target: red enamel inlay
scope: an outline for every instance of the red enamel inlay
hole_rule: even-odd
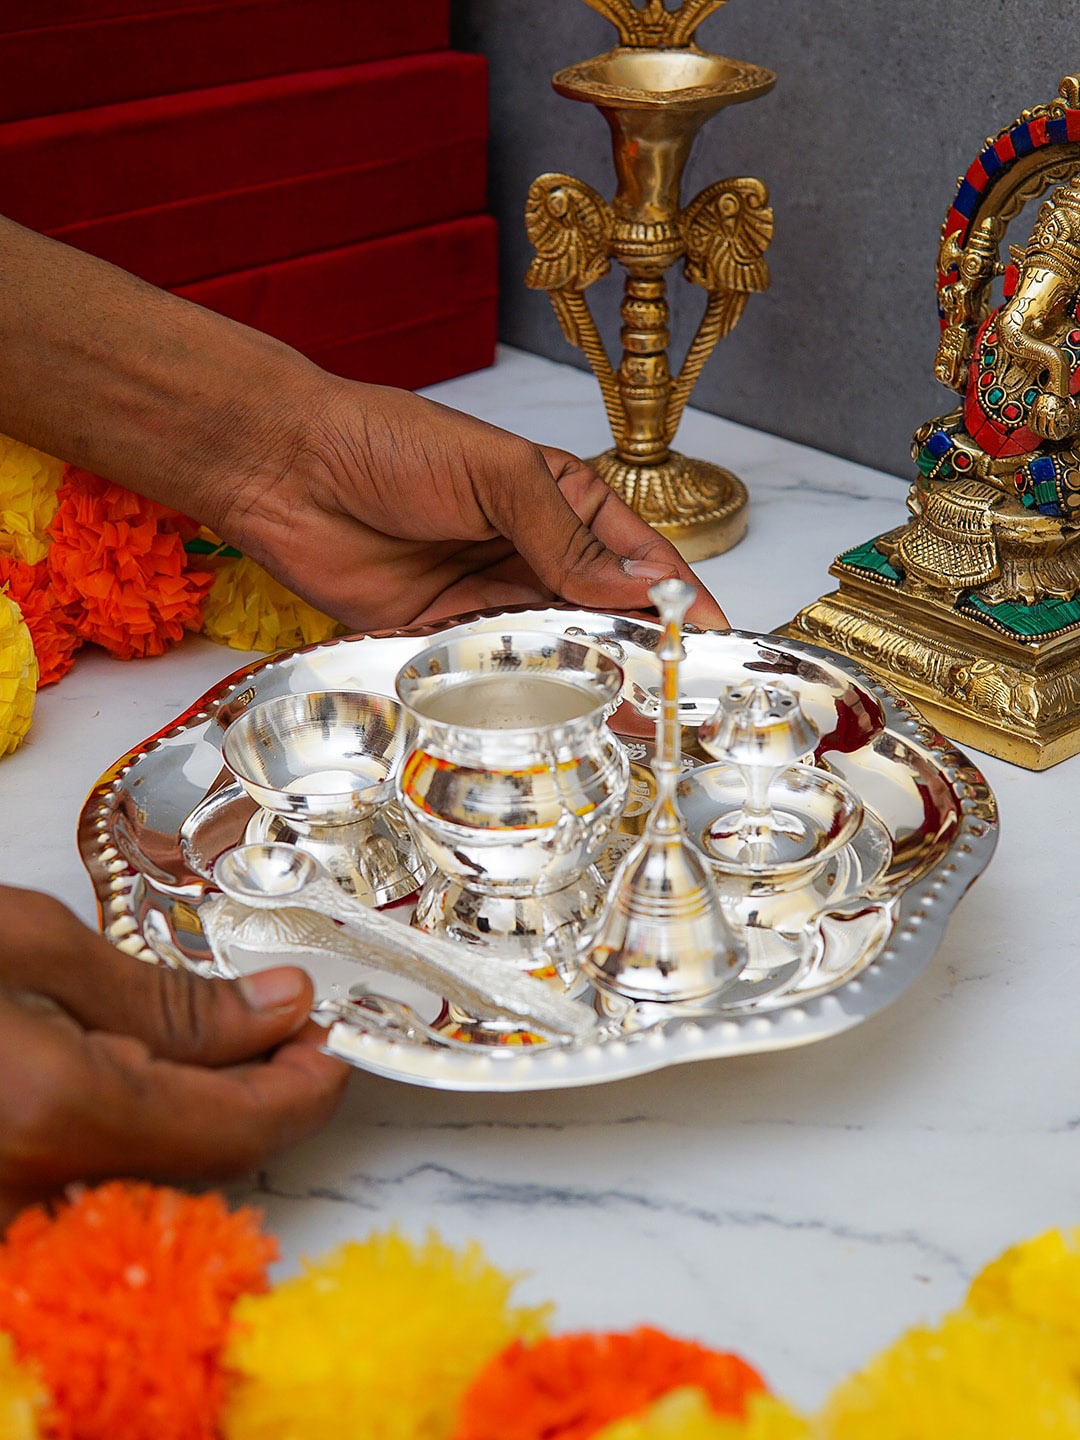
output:
[[[951,207],[946,220],[944,228],[946,234],[956,232],[961,232],[965,231],[968,225],[968,219],[953,207]]]
[[[980,159],[976,158],[965,174],[966,181],[976,190],[980,192],[985,188],[988,177]]]

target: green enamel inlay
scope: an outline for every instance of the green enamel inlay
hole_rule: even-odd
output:
[[[868,570],[892,582],[899,582],[902,576],[876,548],[876,538],[841,554],[838,558],[838,563],[857,570]]]
[[[916,461],[917,467],[924,477],[929,477],[932,473],[936,478],[945,479],[951,479],[955,475],[951,461],[945,457],[934,456],[928,447],[924,446],[920,451]]]
[[[1016,602],[1003,602],[995,605],[984,602],[977,596],[969,595],[957,606],[959,610],[972,610],[993,620],[1007,630],[1020,637],[1032,637],[1054,633],[1080,622],[1080,598],[1069,600],[1048,598],[1030,606]]]

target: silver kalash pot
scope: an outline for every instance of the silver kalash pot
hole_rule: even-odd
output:
[[[531,969],[555,965],[567,979],[588,939],[604,895],[604,882],[592,868],[622,816],[630,774],[624,748],[604,723],[618,703],[624,676],[618,663],[597,646],[551,633],[481,632],[461,636],[424,650],[399,671],[395,688],[417,728],[398,775],[398,798],[408,825],[434,871],[424,887],[417,908],[417,925],[490,948]]]

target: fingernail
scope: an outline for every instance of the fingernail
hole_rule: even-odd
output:
[[[242,977],[238,982],[242,994],[249,1007],[255,1011],[268,1011],[293,1007],[300,997],[304,986],[304,976],[295,969],[280,967]]]
[[[651,581],[657,581],[674,576],[678,573],[674,566],[641,560],[623,559],[622,567],[627,575],[633,578]]]

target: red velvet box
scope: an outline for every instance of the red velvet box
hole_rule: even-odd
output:
[[[354,379],[416,388],[493,363],[496,338],[496,233],[493,219],[475,216],[185,286],[178,293],[292,344],[325,368]]]
[[[261,80],[0,125],[0,211],[167,287],[480,211],[485,204],[487,115],[485,62],[481,58],[445,52]]]
[[[169,0],[0,0],[0,121],[48,114],[243,80],[444,48],[448,43],[448,0],[417,0],[385,5],[368,0]]]

